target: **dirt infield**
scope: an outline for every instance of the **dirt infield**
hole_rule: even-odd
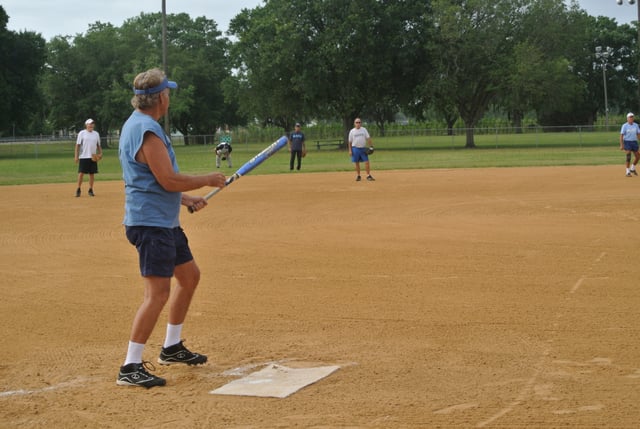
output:
[[[168,386],[149,390],[116,386],[115,378],[125,356],[130,324],[142,294],[135,249],[127,243],[122,229],[123,183],[96,181],[96,197],[74,198],[74,184],[1,187],[0,274],[1,278],[0,323],[4,335],[0,368],[0,426],[115,428],[127,427],[324,428],[538,427],[635,428],[640,420],[640,295],[638,230],[640,177],[625,178],[621,166],[377,172],[377,182],[354,182],[352,173],[249,176],[213,198],[206,210],[193,215],[183,212],[182,222],[203,275],[183,333],[188,347],[209,355],[210,363],[198,368],[155,366],[159,375],[167,378]],[[299,365],[341,365],[337,372],[285,399],[219,396],[208,392],[271,362]],[[164,337],[164,316],[145,350],[145,359],[155,361]]]

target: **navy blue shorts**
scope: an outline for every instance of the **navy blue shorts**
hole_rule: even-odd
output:
[[[636,141],[632,141],[624,140],[624,150],[627,151],[638,152],[639,148],[638,142]]]
[[[171,228],[167,228],[143,226],[126,226],[126,235],[130,243],[136,246],[139,254],[139,263],[142,276],[173,277],[175,267],[193,260],[193,257],[188,244],[188,240],[184,232],[181,227]]]
[[[364,148],[352,147],[352,162],[356,163],[357,162],[361,162],[359,161],[365,162],[369,161],[367,153],[367,148]]]
[[[94,161],[90,158],[81,158],[79,159],[78,168],[78,173],[93,174],[98,173],[98,163]]]

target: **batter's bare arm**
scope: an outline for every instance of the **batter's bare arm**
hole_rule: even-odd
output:
[[[164,144],[159,137],[152,133],[146,133],[141,149],[136,155],[137,161],[148,165],[156,179],[164,189],[170,192],[184,192],[200,188],[205,186],[218,187],[223,187],[225,184],[225,175],[216,172],[204,175],[187,175],[174,172],[169,155]]]

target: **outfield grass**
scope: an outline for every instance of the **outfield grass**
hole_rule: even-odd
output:
[[[600,132],[580,133],[540,133],[518,134],[484,134],[475,136],[476,149],[464,149],[465,135],[445,136],[412,135],[381,137],[375,139],[376,152],[371,158],[372,170],[445,168],[463,168],[623,164],[624,158],[618,147],[617,134]],[[50,143],[0,144],[0,185],[76,182],[78,168],[74,162],[74,142]],[[308,143],[308,155],[303,161],[303,170],[307,172],[354,171],[346,150],[316,149],[311,139]],[[212,145],[177,146],[175,148],[181,171],[187,173],[201,173],[215,169],[215,158]],[[234,145],[233,159],[234,169],[224,167],[220,170],[228,175],[264,148],[269,142]],[[99,180],[119,180],[122,176],[115,148],[107,148],[100,166]],[[251,174],[273,174],[289,172],[289,154],[284,148]]]

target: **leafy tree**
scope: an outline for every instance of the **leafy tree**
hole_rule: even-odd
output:
[[[288,130],[295,121],[302,117],[339,117],[343,124],[345,139],[355,117],[365,113],[373,117],[381,129],[397,110],[399,104],[410,99],[416,77],[421,76],[427,64],[423,40],[425,36],[425,2],[416,0],[393,1],[357,0],[346,2],[339,0],[271,0],[261,7],[244,11],[231,22],[229,33],[238,40],[232,50],[239,81],[227,83],[227,91],[235,95],[244,113],[257,116],[265,123],[273,124]]]
[[[143,14],[126,21],[120,28],[98,22],[91,25],[86,33],[73,37],[56,37],[49,43],[49,65],[43,85],[51,101],[50,110],[50,121],[58,129],[80,128],[85,118],[90,117],[96,119],[100,133],[106,135],[111,131],[120,127],[130,113],[131,85],[136,73],[161,65],[162,43],[161,13]],[[222,37],[214,22],[203,17],[192,20],[187,14],[167,15],[167,33],[169,68],[169,76],[179,82],[179,89],[173,97],[170,112],[172,126],[187,136],[191,134],[210,134],[217,124],[231,123],[239,118],[234,115],[233,106],[225,102],[222,91],[221,83],[230,73],[230,67],[226,59],[228,41]]]
[[[582,41],[580,37],[581,23],[571,19],[564,2],[558,2],[554,0],[530,0],[523,8],[515,33],[509,38],[514,47],[511,52],[512,60],[504,70],[506,85],[499,95],[499,102],[510,114],[513,124],[521,131],[522,119],[527,111],[536,110],[539,120],[553,111],[552,117],[561,118],[564,112],[570,112],[578,105],[584,105],[585,84],[575,72],[576,62],[575,49]]]
[[[236,115],[236,107],[225,100],[221,83],[230,75],[231,65],[228,59],[228,40],[223,38],[214,21],[201,17],[192,20],[187,13],[167,15],[167,39],[168,75],[179,83],[179,89],[173,97],[170,112],[172,126],[186,136],[193,134],[210,134],[219,126],[225,124],[235,125],[243,119]],[[159,63],[162,50],[162,36],[161,13],[141,15],[125,22],[122,29],[128,34],[146,34],[152,47],[147,55],[152,62]]]
[[[39,132],[42,130],[41,103],[42,98],[38,84],[45,62],[45,41],[42,36],[34,32],[11,32],[6,29],[9,17],[2,6],[0,6],[0,135],[12,135],[15,129],[17,134],[26,134]]]
[[[312,92],[304,76],[313,58],[314,39],[312,34],[307,33],[308,27],[302,21],[302,12],[297,9],[301,6],[299,1],[292,2],[277,0],[251,10],[245,9],[230,22],[229,34],[238,39],[231,49],[232,66],[236,69],[236,75],[225,82],[225,90],[228,97],[236,100],[242,114],[259,119],[265,125],[274,125],[288,131],[293,128],[294,122],[307,120],[312,110],[310,103]],[[318,7],[311,2],[308,6],[314,9]]]
[[[97,130],[105,137],[111,131],[119,128],[130,113],[131,83],[133,79],[131,71],[138,45],[127,39],[126,34],[110,24],[103,24],[98,22],[91,25],[86,33],[71,37],[54,37],[48,45],[49,51],[48,69],[43,84],[50,101],[49,112],[50,122],[54,128],[64,132],[81,129],[86,118],[90,117],[97,121]],[[143,39],[136,38],[139,44]]]
[[[504,86],[504,72],[511,61],[513,50],[513,45],[510,40],[520,20],[521,8],[525,0],[497,0],[490,2],[483,0],[433,0],[433,8],[436,21],[439,63],[437,67],[436,86],[442,89],[436,93],[445,98],[437,101],[448,105],[447,99],[452,97],[466,128],[466,147],[470,148],[475,147],[474,136],[474,129]]]

